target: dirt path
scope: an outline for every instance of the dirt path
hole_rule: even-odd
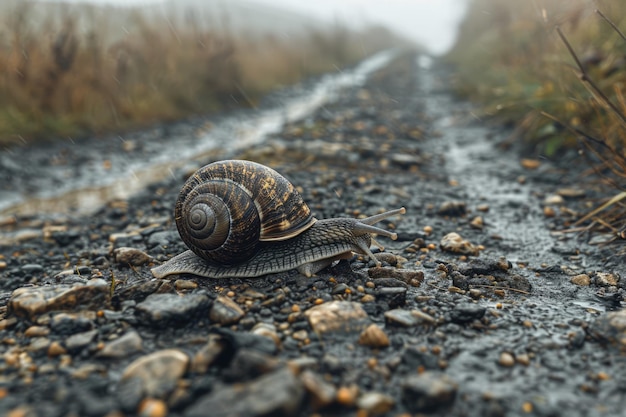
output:
[[[577,241],[569,235],[551,233],[551,227],[566,222],[569,211],[584,208],[582,198],[559,200],[558,190],[577,187],[570,172],[545,160],[534,171],[523,168],[516,153],[499,151],[496,145],[507,133],[474,120],[469,104],[456,102],[446,89],[445,71],[420,69],[410,55],[370,77],[364,88],[348,90],[311,117],[285,127],[282,132],[236,156],[273,166],[298,187],[317,218],[360,215],[405,206],[408,213],[381,224],[398,232],[398,240],[377,239],[386,246],[383,269],[360,257],[343,261],[307,280],[293,271],[251,280],[210,280],[186,276],[154,281],[148,269],[185,250],[171,221],[177,192],[191,167],[183,168],[129,200],[114,201],[90,217],[21,217],[0,226],[12,244],[0,247],[1,352],[4,358],[0,380],[0,414],[53,416],[146,415],[216,416],[317,415],[395,415],[419,414],[438,416],[569,416],[622,415],[626,372],[620,351],[626,348],[623,312],[610,312],[622,306],[624,265],[607,253]],[[439,243],[452,232],[459,234],[464,255],[443,250]]]

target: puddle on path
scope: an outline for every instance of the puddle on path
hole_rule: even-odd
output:
[[[27,215],[47,213],[64,213],[87,214],[92,213],[109,201],[127,198],[150,184],[162,180],[193,160],[199,160],[210,156],[227,157],[242,149],[261,142],[269,135],[279,132],[284,125],[306,117],[327,103],[336,99],[343,89],[363,85],[369,74],[385,66],[398,54],[399,50],[387,50],[372,56],[353,69],[323,76],[315,85],[300,92],[288,94],[281,104],[270,108],[251,111],[238,111],[229,116],[211,122],[211,127],[200,132],[168,138],[156,137],[141,143],[141,152],[124,152],[113,148],[126,141],[120,137],[120,143],[109,144],[109,148],[82,151],[88,156],[82,162],[69,166],[48,164],[44,167],[30,161],[24,163],[31,164],[36,173],[33,180],[14,189],[0,191],[0,218],[16,215]],[[70,153],[80,153],[77,147],[90,147],[90,143],[72,144],[66,145]],[[8,151],[0,162],[10,164],[13,157]],[[51,158],[44,150],[40,158]],[[303,89],[297,86],[291,90]],[[158,137],[158,132],[150,134]]]

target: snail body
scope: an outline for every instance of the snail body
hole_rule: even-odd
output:
[[[168,275],[186,273],[208,278],[255,277],[296,269],[304,275],[311,276],[336,260],[351,257],[353,252],[367,255],[379,265],[369,248],[372,241],[372,233],[396,239],[396,234],[374,226],[378,221],[406,212],[404,208],[390,211],[363,219],[339,218],[318,220],[314,218],[301,196],[289,181],[272,169],[250,161],[228,160],[213,163],[201,168],[189,178],[181,190],[175,209],[175,218],[179,234],[189,249],[152,270],[154,277],[162,278]]]

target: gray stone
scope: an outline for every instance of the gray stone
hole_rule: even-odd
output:
[[[224,386],[216,388],[187,409],[184,415],[186,417],[204,417],[210,414],[213,417],[228,417],[237,416],[242,417],[273,416],[277,417],[295,415],[303,398],[304,390],[301,382],[289,369],[285,367],[245,384],[238,384],[234,386]]]
[[[143,343],[141,336],[135,331],[129,331],[120,337],[109,342],[103,348],[98,354],[99,357],[116,358],[124,358],[143,349],[142,345]]]
[[[608,312],[594,321],[589,328],[588,333],[598,340],[613,346],[623,352],[626,352],[626,309],[613,312]]]
[[[92,318],[95,318],[95,313],[91,312],[89,316],[82,313],[61,313],[53,315],[50,324],[50,328],[54,333],[62,335],[69,335],[90,330],[95,326]]]
[[[114,260],[117,264],[131,266],[141,266],[146,264],[152,261],[152,257],[146,253],[138,249],[130,247],[118,247],[113,252],[113,256]]]
[[[186,373],[190,361],[188,356],[184,353],[175,349],[167,349],[154,352],[139,358],[127,366],[122,375],[122,388],[128,383],[130,387],[137,383],[136,380],[140,380],[141,392],[146,396],[157,398],[162,397],[173,391],[179,379]]]
[[[75,351],[83,348],[90,344],[94,339],[98,333],[97,329],[92,330],[75,334],[66,338],[64,344],[66,348],[70,351]]]
[[[477,304],[467,302],[456,304],[454,309],[450,313],[450,317],[452,322],[460,324],[467,323],[483,317],[485,313],[486,308]]]
[[[385,414],[391,410],[395,404],[393,397],[377,392],[367,392],[361,395],[357,401],[357,407],[362,410],[366,411],[368,416]]]
[[[223,325],[228,325],[237,323],[245,314],[242,308],[234,301],[231,298],[223,296],[218,296],[214,302],[210,311],[209,316],[211,321]]]
[[[165,293],[166,294],[152,294],[136,306],[136,315],[147,324],[159,326],[166,324],[188,324],[191,319],[208,310],[210,304],[210,300],[208,296],[204,294],[191,294],[181,295]]]
[[[439,408],[451,406],[455,398],[457,390],[457,384],[447,376],[443,374],[432,372],[423,372],[422,374],[410,376],[404,379],[401,385],[402,389],[402,399],[404,404],[410,411],[415,413],[432,411]]]

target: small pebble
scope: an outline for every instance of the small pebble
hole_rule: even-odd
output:
[[[389,339],[387,335],[377,324],[372,324],[366,328],[360,335],[358,342],[362,345],[374,348],[379,348],[386,347],[390,345]]]
[[[501,366],[508,367],[512,367],[515,363],[515,358],[510,353],[506,352],[502,352],[500,355],[498,362]]]
[[[586,274],[579,274],[581,275],[577,275],[570,278],[570,282],[576,285],[583,286],[589,286],[591,281],[591,278]]]
[[[139,417],[165,417],[168,412],[167,404],[166,406],[165,402],[159,399],[149,398],[145,398],[140,404],[137,412],[138,412]]]

